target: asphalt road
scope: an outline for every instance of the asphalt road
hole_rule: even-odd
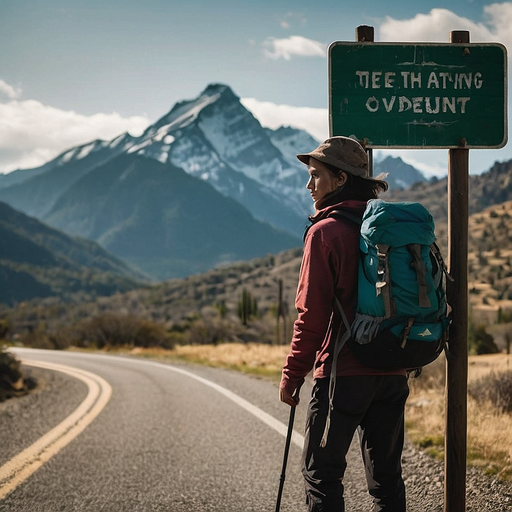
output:
[[[228,511],[274,511],[280,478],[289,408],[277,400],[277,387],[274,383],[235,372],[191,365],[169,365],[136,358],[67,352],[22,350],[16,353],[23,360],[49,361],[90,372],[108,382],[112,390],[110,398],[99,414],[78,434],[25,480],[15,487],[0,503],[1,511],[169,511],[175,512]],[[29,367],[29,371],[40,380],[41,386],[36,393],[0,404],[0,465],[4,465],[75,411],[90,393],[87,384],[73,376],[51,370]],[[303,432],[305,410],[309,389],[302,389],[303,400],[296,413],[295,430],[299,435],[291,445],[281,511],[299,512],[304,509],[302,478],[300,474],[300,436]],[[364,486],[360,462],[346,477],[355,481],[359,490],[347,495],[347,505],[357,497],[357,506],[352,510],[369,510],[368,502],[360,499]]]

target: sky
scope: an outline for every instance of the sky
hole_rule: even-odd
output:
[[[480,0],[453,0],[449,2],[397,0],[360,0],[351,3],[338,0],[246,0],[144,0],[0,0],[0,173],[39,166],[68,148],[98,139],[109,140],[127,131],[136,136],[169,111],[176,102],[195,98],[211,83],[227,84],[263,125],[272,128],[292,126],[306,130],[319,140],[329,137],[328,120],[329,92],[327,47],[334,41],[354,41],[356,27],[364,24],[375,28],[375,42],[448,42],[451,30],[470,30],[472,43],[494,42],[512,49],[512,2],[492,3]],[[444,176],[447,172],[448,150],[388,150],[374,152],[376,160],[388,155],[399,156],[428,175]],[[505,148],[470,150],[470,174],[480,173],[489,169],[495,162],[512,159],[512,141]]]

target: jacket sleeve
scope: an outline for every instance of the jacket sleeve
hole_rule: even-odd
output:
[[[339,267],[339,257],[326,239],[323,227],[324,222],[319,222],[310,229],[306,237],[295,303],[298,315],[294,327],[291,348],[283,369],[281,387],[298,388],[303,382],[305,377],[314,366],[317,354],[320,350],[328,332],[333,310],[333,302],[337,271]]]

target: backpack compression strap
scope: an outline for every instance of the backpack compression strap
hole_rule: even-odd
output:
[[[378,264],[377,272],[378,276],[378,280],[375,284],[376,292],[376,296],[382,295],[382,297],[385,309],[385,317],[388,318],[396,314],[396,306],[392,298],[391,289],[391,280],[389,264],[389,259],[390,245],[378,244],[376,246],[377,250]]]
[[[419,289],[419,307],[430,308],[431,304],[427,291],[426,269],[423,261],[421,258],[421,246],[418,244],[408,244],[407,247],[413,259],[412,266],[415,268],[416,272]]]

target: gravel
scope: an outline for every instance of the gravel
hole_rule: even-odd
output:
[[[442,512],[444,497],[444,464],[421,452],[411,446],[407,446],[404,451],[403,458],[403,469],[406,480],[408,503],[408,512]],[[466,470],[466,512],[501,512],[512,511],[512,482],[504,482],[492,477],[488,477],[476,468],[471,467]]]

